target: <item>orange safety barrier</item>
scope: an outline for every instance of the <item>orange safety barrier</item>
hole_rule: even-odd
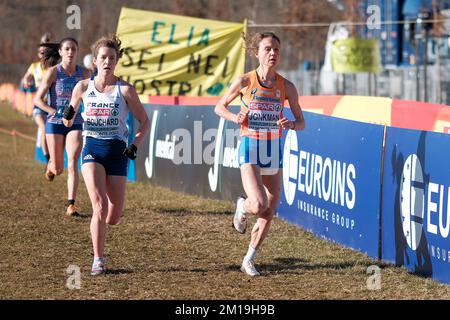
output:
[[[15,100],[16,105],[16,109],[23,114],[25,114],[26,104],[26,93],[23,92],[18,89],[16,91],[16,102]]]
[[[0,101],[7,101],[11,103],[14,109],[15,109],[23,114],[28,116],[32,116],[33,109],[34,105],[33,100],[35,96],[35,93],[23,92],[15,87],[12,83],[5,83],[0,85]]]
[[[0,84],[0,100],[12,102],[13,100],[13,96],[15,88],[13,84],[11,83],[3,83],[5,84]]]
[[[394,99],[382,97],[358,96],[299,96],[299,102],[303,110],[311,112],[369,123],[375,123],[404,128],[450,133],[450,111],[446,105]],[[15,109],[28,116],[32,116],[34,94],[21,92],[11,83],[0,84],[0,100],[9,100]],[[151,104],[170,105],[215,106],[221,97],[162,96],[148,96],[147,102]],[[236,105],[240,102],[237,98],[231,105]],[[284,104],[288,107],[288,101]]]

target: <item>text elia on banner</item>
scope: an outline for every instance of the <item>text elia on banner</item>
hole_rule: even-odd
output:
[[[124,48],[124,55],[117,67],[117,73],[120,77],[134,85],[139,95],[198,96],[218,96],[223,94],[233,79],[244,73],[245,59],[245,52],[241,35],[246,30],[246,22],[240,24],[227,22],[195,18],[127,8],[122,8],[118,23],[117,32]]]

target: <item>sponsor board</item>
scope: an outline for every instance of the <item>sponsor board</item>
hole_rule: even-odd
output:
[[[278,216],[324,238],[364,252],[373,257],[378,257],[380,190],[381,155],[383,136],[383,126],[367,124],[305,112],[306,130],[297,132],[291,131],[283,132],[283,189],[277,212]]]
[[[447,134],[394,128],[388,128],[386,134],[386,142],[383,183],[382,226],[382,256],[383,260],[394,263],[399,266],[403,266],[410,270],[446,283],[450,283],[450,239],[448,238],[450,229],[450,171],[447,166],[450,161],[450,138]]]
[[[215,114],[213,106],[177,106],[149,105],[144,105],[151,123],[150,131],[140,147],[136,165],[136,177],[138,181],[151,182],[176,191],[212,198],[230,200],[234,201],[238,195],[243,194],[239,167],[237,159],[237,152],[240,141],[238,126],[222,119]],[[238,107],[230,106],[231,112],[238,112]]]

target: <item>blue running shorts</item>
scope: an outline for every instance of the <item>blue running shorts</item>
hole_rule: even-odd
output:
[[[107,175],[127,176],[128,162],[128,158],[122,153],[126,147],[126,143],[124,141],[116,139],[98,139],[90,137],[86,137],[85,140],[81,155],[82,164],[93,162],[101,164],[105,169]]]
[[[261,167],[261,174],[266,175],[272,175],[277,173],[278,169],[282,168],[282,158],[281,139],[263,140],[254,139],[246,136],[241,137],[241,141],[238,152],[238,158],[239,166],[249,163]]]
[[[60,134],[66,136],[70,131],[75,130],[82,130],[82,124],[72,125],[72,127],[66,127],[63,123],[59,124],[49,123],[47,120],[45,130],[46,134]]]

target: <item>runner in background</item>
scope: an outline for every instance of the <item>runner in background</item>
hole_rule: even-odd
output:
[[[62,59],[61,63],[56,66],[50,68],[46,73],[36,94],[34,102],[38,107],[48,113],[46,124],[46,137],[50,155],[50,159],[45,176],[47,180],[52,181],[56,175],[60,175],[63,171],[64,167],[64,149],[66,150],[68,163],[68,178],[67,182],[68,190],[68,206],[66,212],[67,215],[72,216],[78,215],[77,208],[75,205],[77,190],[79,182],[78,167],[78,161],[82,145],[81,129],[82,131],[82,119],[81,114],[77,114],[74,126],[70,128],[65,127],[62,121],[62,116],[64,108],[69,104],[73,89],[78,81],[89,78],[89,71],[77,65],[78,44],[76,40],[72,38],[65,38],[59,43],[58,52]],[[49,91],[50,97],[48,102],[45,101],[46,92]]]
[[[80,81],[75,87],[70,104],[64,111],[64,124],[70,128],[74,122],[73,117],[78,111],[83,100],[84,108],[83,115],[84,123],[83,132],[82,173],[91,202],[93,211],[90,228],[93,246],[94,256],[91,272],[93,276],[106,273],[104,252],[107,224],[114,225],[118,223],[124,207],[126,182],[128,166],[128,159],[134,160],[137,155],[137,148],[145,136],[150,126],[148,117],[134,87],[116,76],[114,70],[124,50],[120,48],[121,41],[114,35],[100,38],[93,46],[93,62],[99,73],[90,79]],[[128,136],[127,120],[130,110],[139,124],[133,142],[127,146]]]
[[[247,214],[253,214],[257,216],[257,220],[251,232],[251,238],[248,250],[242,262],[241,270],[251,276],[259,276],[254,263],[257,251],[261,246],[268,233],[280,196],[282,180],[282,152],[280,142],[282,130],[302,130],[306,127],[302,111],[298,101],[298,93],[295,86],[275,71],[280,61],[280,40],[273,32],[256,33],[252,38],[245,38],[247,50],[258,59],[259,65],[256,69],[241,76],[233,82],[229,90],[221,99],[215,107],[215,112],[226,120],[234,122],[241,126],[241,142],[238,152],[238,157],[244,191],[247,195],[238,198],[235,215],[233,219],[234,228],[241,234],[245,233],[247,226]],[[239,113],[235,114],[228,110],[227,106],[240,95],[241,100],[241,109]],[[282,113],[284,103],[287,98],[295,120],[290,122]]]
[[[21,85],[27,92],[35,92],[39,86],[46,71],[52,66],[56,65],[60,58],[59,54],[55,49],[60,46],[57,44],[46,42],[42,42],[38,48],[38,53],[39,61],[32,63],[27,70],[21,81]],[[39,128],[41,145],[43,153],[48,162],[50,157],[46,141],[45,132],[45,125],[48,113],[36,106],[34,106],[32,115],[34,120]],[[45,99],[47,102],[47,97]]]

